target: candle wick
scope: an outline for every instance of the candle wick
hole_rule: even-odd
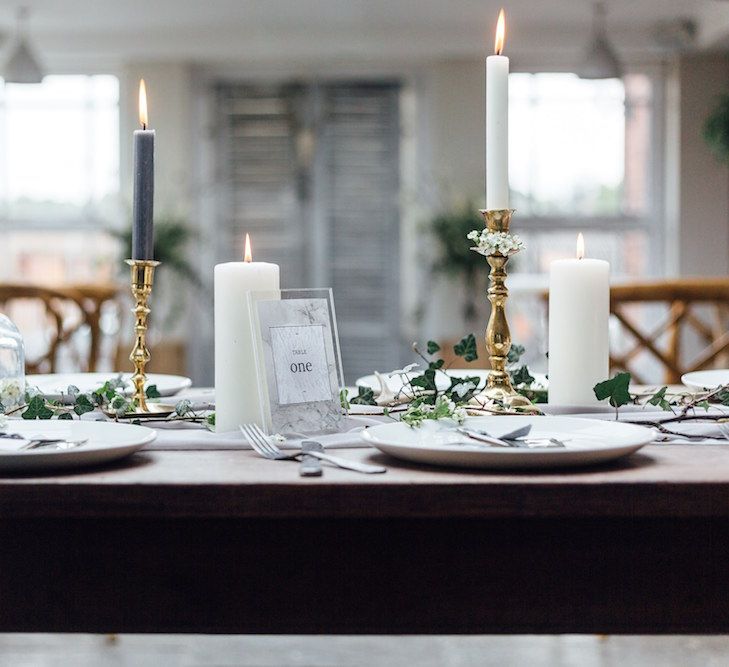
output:
[[[145,130],[147,129],[147,125],[146,123],[142,123],[142,129]]]

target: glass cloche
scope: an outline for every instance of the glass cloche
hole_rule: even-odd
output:
[[[2,406],[1,413],[22,403],[25,391],[25,357],[23,339],[15,324],[5,315],[0,314],[0,402]]]

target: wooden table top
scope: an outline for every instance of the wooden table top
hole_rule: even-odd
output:
[[[598,467],[547,472],[496,472],[420,467],[392,459],[370,449],[339,450],[335,453],[357,460],[386,464],[388,473],[369,476],[327,467],[322,478],[300,478],[295,463],[265,461],[250,451],[143,451],[122,462],[102,468],[39,476],[0,476],[0,518],[41,517],[248,518],[520,518],[595,517],[614,518],[729,517],[729,446],[652,445],[623,460]]]

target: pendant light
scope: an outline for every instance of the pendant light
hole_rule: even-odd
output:
[[[27,34],[28,8],[22,7],[17,11],[17,30],[16,37],[3,71],[5,83],[41,83],[44,76],[43,70],[28,41]]]
[[[585,79],[597,79],[620,78],[622,74],[622,68],[613,48],[608,39],[606,27],[606,13],[603,1],[599,1],[594,4],[593,22],[591,39],[582,62],[577,70],[578,77]]]

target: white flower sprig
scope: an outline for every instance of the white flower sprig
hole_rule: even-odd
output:
[[[471,231],[466,237],[477,244],[470,249],[485,256],[497,254],[508,256],[519,252],[525,247],[523,242],[518,235],[513,235],[507,232],[491,232],[486,229],[481,231],[477,230]]]
[[[434,404],[425,403],[421,399],[417,399],[410,404],[407,409],[400,417],[400,421],[407,424],[412,427],[417,427],[427,420],[433,420],[450,419],[454,421],[458,424],[463,424],[468,415],[465,406],[459,406],[452,400],[445,395],[439,395],[436,399]]]
[[[20,380],[16,378],[6,378],[0,381],[0,402],[5,409],[14,407],[20,404],[23,398],[23,386]]]

